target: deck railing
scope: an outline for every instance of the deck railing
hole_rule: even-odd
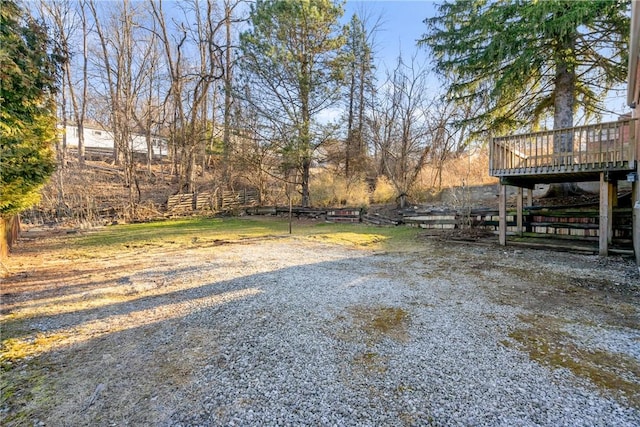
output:
[[[517,174],[556,173],[577,171],[633,168],[636,160],[636,150],[635,119],[625,119],[619,121],[554,130],[493,138],[490,147],[490,174],[494,176]]]

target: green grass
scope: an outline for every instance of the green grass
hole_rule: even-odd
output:
[[[257,217],[255,218],[203,218],[172,220],[148,223],[117,225],[84,235],[68,236],[66,248],[90,258],[93,254],[97,255],[100,249],[121,250],[149,247],[190,247],[214,245],[226,242],[232,242],[255,239],[289,237],[287,219]],[[326,243],[395,251],[415,247],[418,230],[406,227],[380,227],[357,224],[335,224],[294,220],[291,237],[307,239]]]
[[[197,218],[134,224],[128,224],[111,226],[97,232],[86,235],[73,240],[73,246],[80,248],[120,245],[142,245],[152,243],[191,243],[194,239],[204,241],[208,239],[225,240],[237,240],[241,238],[256,237],[266,237],[277,234],[283,234],[286,230],[286,225],[262,223],[257,221],[249,221],[234,219]]]

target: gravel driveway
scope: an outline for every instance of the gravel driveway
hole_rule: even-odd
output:
[[[24,270],[4,285],[3,322],[27,319],[28,328],[20,338],[24,345],[46,340],[48,347],[5,367],[13,393],[2,401],[1,415],[9,425],[110,425],[205,426],[209,425],[450,426],[640,426],[640,280],[634,265],[620,259],[520,249],[464,245],[425,241],[423,250],[393,254],[287,238],[171,251],[139,249],[126,257],[94,258],[79,263],[61,259],[14,258],[14,269]],[[80,310],[72,308],[79,300],[89,303]],[[62,310],[48,315],[54,307]]]

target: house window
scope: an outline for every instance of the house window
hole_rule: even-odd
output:
[[[94,136],[95,135],[100,136],[102,135],[102,132],[100,131],[93,131]]]

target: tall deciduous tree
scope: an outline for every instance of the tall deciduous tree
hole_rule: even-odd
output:
[[[40,188],[53,171],[55,164],[52,148],[56,136],[55,94],[57,83],[57,60],[50,53],[51,44],[45,28],[30,17],[25,17],[24,13],[14,1],[1,0],[0,5],[0,217],[5,218],[20,212],[38,201]]]
[[[105,96],[110,108],[109,126],[114,140],[114,157],[123,165],[125,182],[128,189],[129,203],[129,215],[135,216],[135,210],[140,198],[140,191],[136,174],[133,150],[133,137],[136,130],[135,112],[140,95],[144,88],[150,67],[150,58],[153,53],[153,45],[144,41],[140,20],[144,16],[142,4],[125,0],[110,8],[108,14],[99,13],[96,0],[88,0],[88,7],[94,19],[94,27],[98,37],[101,57],[99,58],[103,84],[107,88]]]
[[[344,65],[342,48],[345,42],[339,19],[343,13],[342,7],[329,0],[258,0],[252,8],[250,19],[253,28],[241,35],[241,45],[243,53],[243,65],[251,83],[256,107],[264,119],[280,123],[279,128],[288,128],[290,133],[281,135],[281,140],[285,145],[282,152],[288,162],[299,169],[303,207],[310,205],[309,182],[313,151],[327,138],[318,130],[318,115],[339,100],[339,89],[342,78],[341,72]]]
[[[87,45],[88,33],[87,18],[85,6],[85,0],[40,0],[39,5],[42,18],[53,33],[53,38],[56,42],[57,50],[62,60],[62,88],[60,95],[61,125],[65,130],[67,126],[67,101],[71,101],[73,122],[77,128],[78,142],[78,160],[80,164],[84,164],[85,149],[84,144],[84,124],[86,113],[86,106],[88,79],[88,50]],[[62,169],[66,166],[66,137],[64,133],[61,140],[62,146],[58,148],[59,164]],[[81,76],[79,81],[75,81],[73,57],[80,53],[83,61],[77,64],[81,67]],[[77,38],[77,29],[81,30],[81,40]],[[74,44],[80,41],[81,46],[77,48]]]
[[[207,105],[210,89],[216,80],[222,79],[224,73],[221,69],[221,59],[222,51],[216,39],[218,31],[223,27],[225,20],[219,18],[216,4],[211,2],[201,2],[197,0],[181,3],[185,13],[191,13],[196,17],[190,26],[168,19],[162,1],[149,0],[149,4],[158,27],[156,33],[164,52],[164,58],[170,83],[167,95],[167,105],[172,137],[172,146],[180,159],[179,176],[181,189],[190,192],[195,191],[196,161],[197,154],[205,149],[206,144],[211,138],[207,136]],[[189,57],[190,49],[196,50],[197,54]],[[172,23],[178,27],[171,28]]]
[[[234,38],[233,23],[243,22],[246,18],[241,18],[234,16],[235,10],[241,3],[241,0],[224,0],[224,25],[225,33],[223,51],[224,49],[224,76],[223,74],[224,86],[223,132],[223,182],[227,187],[231,182],[229,166],[231,162],[232,141],[231,137],[233,97],[234,69],[236,65],[236,56],[237,45],[234,47]]]
[[[388,76],[381,89],[378,104],[371,115],[370,124],[373,133],[372,138],[376,149],[379,175],[384,175],[391,181],[397,193],[400,207],[405,208],[407,196],[427,161],[432,149],[435,130],[431,126],[430,112],[434,103],[427,89],[427,76],[425,68],[419,66],[413,61],[408,65],[399,57],[396,67]]]
[[[485,108],[478,110],[472,120],[480,125],[480,131],[501,132],[520,127],[533,127],[552,115],[554,129],[573,126],[573,114],[579,108],[587,114],[602,112],[604,95],[616,84],[624,82],[626,75],[627,42],[629,33],[628,0],[574,1],[555,0],[531,1],[464,0],[460,1],[446,1],[438,7],[438,16],[425,20],[428,30],[419,44],[430,48],[435,56],[435,68],[445,76],[452,77],[448,92],[451,97],[461,103],[467,104],[482,99]],[[565,141],[559,141],[556,150],[569,151],[572,147]]]

